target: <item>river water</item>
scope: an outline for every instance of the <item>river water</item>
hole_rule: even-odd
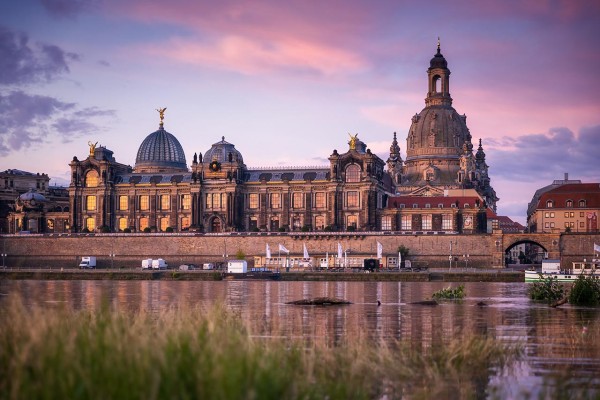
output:
[[[387,340],[397,339],[413,341],[416,346],[427,346],[467,334],[485,334],[510,343],[519,342],[524,348],[524,356],[511,371],[501,376],[491,376],[488,385],[500,390],[500,398],[546,398],[562,397],[562,389],[576,397],[600,397],[600,310],[566,305],[556,308],[530,301],[527,296],[527,283],[465,283],[467,297],[462,301],[446,301],[437,306],[428,306],[409,304],[430,298],[432,293],[451,284],[440,282],[288,282],[249,280],[203,281],[0,281],[0,308],[9,294],[18,294],[27,305],[41,305],[48,308],[67,305],[76,309],[95,309],[107,304],[118,310],[155,312],[177,306],[208,306],[221,303],[254,324],[255,333],[266,336],[283,335],[289,337],[324,338],[333,345],[357,336]],[[287,301],[323,296],[343,298],[353,302],[350,306],[332,307],[305,307],[286,305]],[[576,390],[582,387],[592,390],[582,395]]]

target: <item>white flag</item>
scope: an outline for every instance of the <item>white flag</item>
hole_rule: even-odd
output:
[[[398,254],[398,268],[402,267],[401,266],[402,260],[402,256],[400,251]]]
[[[338,258],[342,258],[343,254],[342,247],[341,243],[338,242],[337,256]]]
[[[378,259],[382,259],[383,246],[382,245],[380,242],[377,242],[377,257]]]
[[[306,245],[307,244],[303,244],[303,254],[304,252],[303,257],[304,259],[308,259],[309,257],[308,251]]]
[[[289,250],[284,246],[285,245],[279,244],[279,251],[284,252],[289,254]]]
[[[598,245],[594,243],[594,252],[600,252],[600,245]]]
[[[271,253],[270,248],[268,242],[266,245],[266,258],[269,259],[271,258]]]

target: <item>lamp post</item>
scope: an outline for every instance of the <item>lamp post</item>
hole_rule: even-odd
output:
[[[5,261],[5,257],[7,257],[7,254],[5,253],[3,253],[1,254],[2,258],[2,267],[5,268],[6,268]]]
[[[470,257],[469,254],[465,254],[467,255],[463,255],[463,257],[465,261],[465,268],[468,268],[468,264],[469,258]]]
[[[113,252],[112,252],[108,254],[110,255],[109,256],[111,260],[111,269],[114,269],[114,257],[117,255]]]

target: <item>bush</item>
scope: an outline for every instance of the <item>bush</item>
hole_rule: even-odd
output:
[[[466,294],[464,290],[464,285],[461,285],[453,289],[449,287],[440,290],[432,294],[432,298],[437,299],[460,299],[465,298]]]
[[[123,233],[131,233],[131,229],[129,228],[125,228],[123,231]]]
[[[104,225],[100,227],[100,232],[103,233],[110,233],[111,231],[110,227],[105,225]]]
[[[238,251],[236,253],[236,259],[241,260],[245,260],[246,256],[244,252],[240,249],[238,249]]]
[[[544,301],[550,303],[560,299],[564,298],[565,294],[565,290],[564,286],[559,283],[556,277],[547,277],[541,281],[532,283],[528,290],[528,294],[531,300]]]
[[[301,230],[303,232],[309,232],[311,230],[311,226],[309,225],[304,225]]]
[[[151,232],[151,228],[149,227],[145,227],[147,228],[144,228],[143,232],[145,233],[149,233]]]
[[[574,305],[595,306],[600,304],[600,281],[591,277],[579,276],[572,287],[569,296],[569,302]]]
[[[174,231],[173,227],[170,227],[170,226],[166,228],[165,231],[165,232],[170,233],[174,232]]]

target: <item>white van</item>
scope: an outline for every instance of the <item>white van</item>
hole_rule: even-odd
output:
[[[152,268],[161,270],[162,269],[167,269],[168,266],[164,259],[158,258],[160,259],[156,259],[152,260]]]
[[[151,269],[152,267],[152,259],[143,259],[142,262],[142,270],[147,269]]]

